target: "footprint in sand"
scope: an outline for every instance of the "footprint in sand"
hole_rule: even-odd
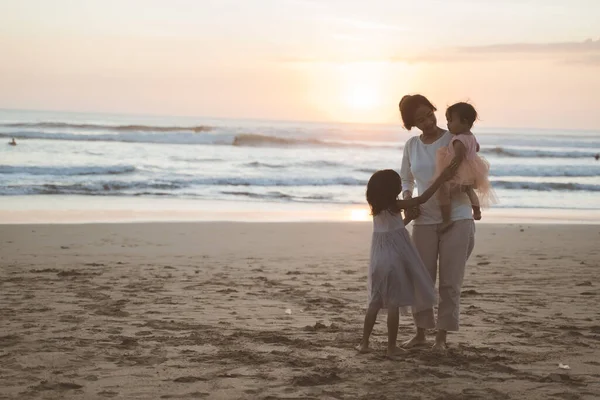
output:
[[[10,347],[15,345],[21,341],[21,337],[17,335],[11,334],[10,335],[0,336],[0,347]]]
[[[331,372],[327,374],[319,373],[306,375],[293,378],[292,383],[295,386],[314,386],[331,384],[342,380],[335,372]]]
[[[182,376],[184,377],[179,377],[173,380],[173,382],[182,383],[192,383],[200,381],[209,381],[210,379],[205,377],[187,376]]]
[[[210,393],[202,392],[190,392],[192,393],[188,393],[177,395],[163,395],[159,398],[164,399],[174,399],[178,398],[187,399],[195,399],[200,398],[207,397],[211,394]]]
[[[55,391],[64,391],[69,390],[80,389],[84,386],[74,383],[68,382],[63,382],[51,383],[46,381],[42,381],[37,385],[31,388],[35,391],[46,391],[50,390]]]
[[[102,391],[97,393],[100,396],[110,398],[118,396],[119,394],[118,392],[108,391]]]

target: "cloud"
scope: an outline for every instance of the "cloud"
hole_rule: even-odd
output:
[[[575,53],[600,52],[600,40],[588,39],[582,42],[566,42],[544,43],[520,43],[498,44],[479,46],[470,46],[457,48],[459,51],[465,53],[476,53],[480,54],[493,53],[543,53],[547,54],[556,53]]]
[[[539,43],[514,43],[461,47],[456,50],[463,55],[495,56],[494,58],[516,56],[520,58],[527,57],[542,57],[569,64],[577,64],[596,65],[600,64],[600,40],[587,39],[581,42],[561,42]]]
[[[431,53],[416,55],[397,56],[390,59],[390,61],[394,62],[414,64],[425,63],[432,64],[437,63],[460,62],[470,61],[474,59],[478,59],[481,57],[476,57],[460,55],[455,52],[447,51],[432,51]]]
[[[334,57],[328,56],[329,57],[307,56],[286,56],[278,58],[277,61],[284,64],[305,65],[335,65],[355,63],[379,63],[402,62],[406,61],[395,61],[394,59],[390,58],[364,57],[339,55]]]
[[[363,58],[357,57],[333,57],[329,56],[325,58],[315,57],[287,57],[279,60],[283,62],[303,64],[332,64],[354,62],[372,62],[395,63],[428,64],[464,62],[479,62],[522,59],[549,60],[569,64],[600,65],[600,39],[596,40],[589,39],[581,42],[531,43],[514,43],[452,48],[433,49],[425,53],[416,54],[412,53],[400,54],[394,56],[374,58],[370,57]]]
[[[565,63],[570,64],[582,64],[596,66],[596,65],[600,66],[600,53],[598,54],[594,54],[588,55],[584,57],[579,57],[571,59],[565,60]]]
[[[407,31],[407,29],[401,26],[393,25],[359,19],[352,18],[330,17],[325,18],[326,22],[327,22],[361,30],[367,30],[390,31]]]
[[[344,34],[334,34],[333,33],[332,38],[339,41],[356,42],[365,42],[366,40],[364,37],[356,35]]]
[[[506,59],[548,59],[571,64],[584,64],[595,65],[600,64],[600,40],[587,39],[581,42],[527,43],[517,43],[497,44],[478,46],[467,46],[455,48],[443,49],[433,52],[412,56],[393,58],[397,61],[405,61],[411,63],[441,63],[467,61],[484,61]]]
[[[285,64],[306,65],[335,65],[351,63],[380,63],[427,64],[480,61],[484,61],[488,58],[474,55],[462,55],[455,52],[447,52],[438,51],[419,55],[413,55],[409,54],[389,57],[364,57],[349,55],[344,55],[320,57],[316,56],[284,56],[277,59],[277,61]]]
[[[365,19],[361,17],[357,18],[350,16],[344,16],[340,9],[336,8],[325,2],[316,0],[286,0],[288,4],[308,9],[314,13],[317,9],[319,14],[312,14],[308,16],[308,20],[321,22],[329,26],[334,26],[340,28],[353,29],[364,32],[367,31],[375,31],[394,32],[405,31],[409,30],[402,26],[384,23]]]

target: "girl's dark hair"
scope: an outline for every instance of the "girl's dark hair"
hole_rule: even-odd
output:
[[[470,104],[465,102],[459,102],[447,108],[446,115],[450,115],[455,114],[459,117],[461,122],[467,122],[471,128],[476,120],[477,120],[478,116],[477,112],[474,107]]]
[[[425,106],[431,108],[432,111],[437,111],[436,107],[424,96],[419,94],[413,95],[406,95],[400,100],[399,104],[399,108],[402,119],[404,126],[407,130],[412,130],[410,129],[416,125],[414,119],[416,110],[421,106]]]
[[[399,175],[396,171],[389,169],[384,170],[379,170],[372,175],[367,185],[366,198],[371,210],[371,214],[374,216],[386,210],[396,213],[400,211],[396,204],[396,201],[401,191],[401,179]]]

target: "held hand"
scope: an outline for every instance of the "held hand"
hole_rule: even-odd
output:
[[[410,208],[405,210],[405,216],[408,220],[412,220],[417,219],[420,215],[420,209],[417,205],[417,207]]]

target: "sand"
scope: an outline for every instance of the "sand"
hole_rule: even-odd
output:
[[[383,358],[386,338],[385,314],[380,315],[374,333],[372,354],[358,355],[353,348],[359,343],[366,300],[366,277],[371,223],[170,223],[54,225],[0,225],[0,398],[89,399],[115,398],[132,399],[455,399],[600,399],[600,245],[600,225],[478,225],[476,249],[468,264],[463,291],[461,331],[450,335],[450,348],[446,354],[435,353],[426,348],[410,350],[403,359],[394,362]],[[402,317],[399,340],[411,337],[411,319]],[[559,369],[559,363],[570,365],[570,369]]]

